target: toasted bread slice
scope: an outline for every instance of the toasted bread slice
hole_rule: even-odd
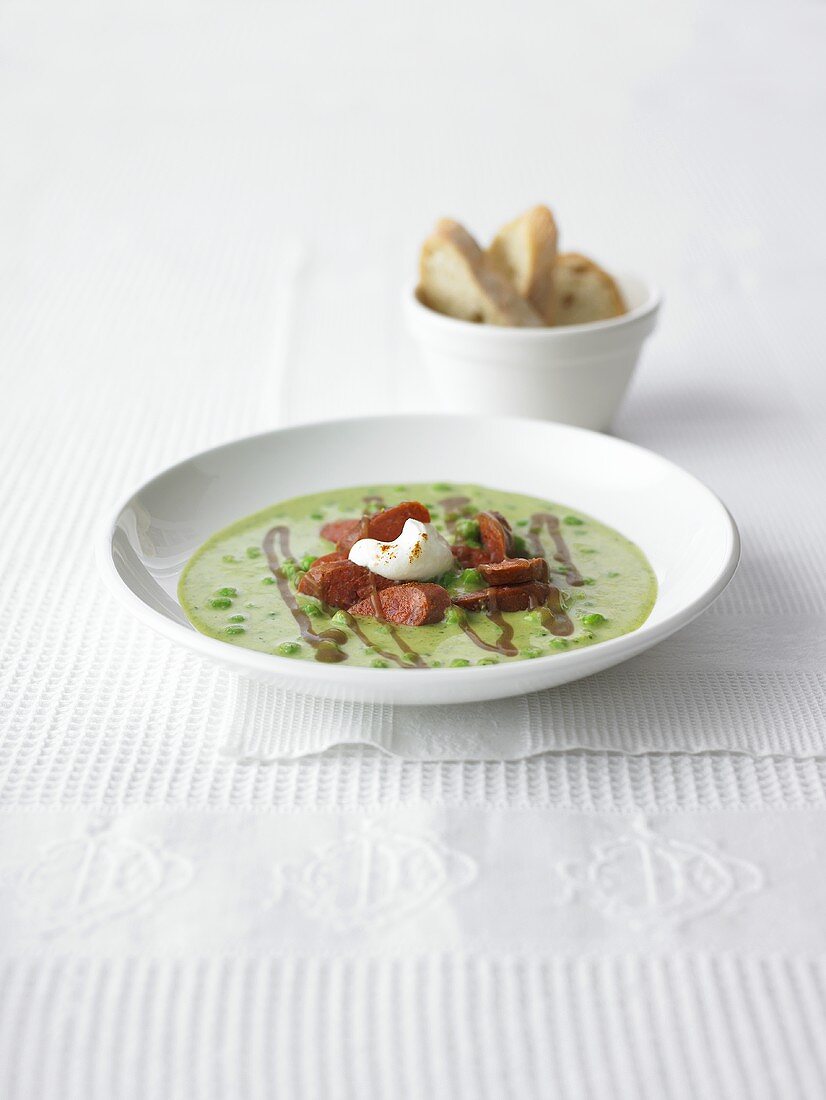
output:
[[[460,224],[449,219],[442,219],[424,243],[421,254],[419,296],[421,301],[432,309],[458,319],[504,326],[536,327],[542,325],[542,319],[506,279],[490,266],[478,244]]]
[[[576,252],[558,255],[554,271],[554,285],[556,301],[556,317],[555,324],[560,326],[585,323],[608,319],[627,312],[627,308],[617,284],[611,276],[592,261]]]
[[[487,256],[492,266],[507,279],[548,325],[554,324],[555,297],[553,286],[553,272],[557,251],[557,227],[551,211],[547,207],[538,205],[500,229],[487,251]]]

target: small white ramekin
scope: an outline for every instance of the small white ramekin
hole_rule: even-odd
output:
[[[654,330],[661,301],[661,292],[635,276],[616,276],[630,312],[606,321],[554,328],[523,328],[476,324],[451,318],[422,305],[412,285],[404,292],[408,327],[418,343],[431,385],[431,399],[439,411],[536,417],[598,430],[607,430],[615,416],[638,361],[644,341]]]

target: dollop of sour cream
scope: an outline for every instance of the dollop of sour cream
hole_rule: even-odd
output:
[[[408,518],[399,537],[394,542],[382,542],[369,538],[358,540],[350,550],[348,559],[385,578],[400,582],[429,580],[452,568],[454,561],[450,546],[433,524],[427,524]]]

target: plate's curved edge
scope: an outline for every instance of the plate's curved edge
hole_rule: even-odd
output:
[[[648,619],[634,631],[580,651],[549,654],[531,661],[477,668],[419,670],[415,682],[428,675],[432,697],[405,699],[413,687],[408,670],[382,670],[380,682],[373,669],[325,667],[325,679],[341,686],[343,698],[372,698],[375,702],[431,704],[500,698],[558,686],[603,670],[637,655],[682,629],[706,610],[723,593],[735,574],[741,557],[741,537],[734,517],[720,497],[697,477],[665,457],[632,442],[582,428],[539,420],[507,417],[463,417],[456,414],[402,414],[315,421],[260,432],[193,453],[153,475],[123,497],[115,510],[101,522],[94,543],[94,557],[108,593],[157,633],[241,674],[276,683],[310,694],[330,697],[332,693],[319,684],[315,666],[311,663],[234,647],[167,618],[148,606],[125,581],[116,566],[112,552],[114,533],[121,515],[135,497],[159,479],[197,459],[268,436],[343,424],[368,424],[372,421],[432,419],[513,422],[555,427],[575,434],[604,439],[653,459],[689,479],[711,497],[725,519],[731,544],[717,578],[702,595],[658,624],[649,625]],[[479,684],[485,676],[483,692],[456,691],[456,686]],[[547,677],[550,660],[565,676]],[[511,680],[527,683],[545,680],[513,691]]]

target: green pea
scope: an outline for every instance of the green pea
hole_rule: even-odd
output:
[[[465,588],[477,589],[485,586],[485,583],[479,571],[473,568],[469,568],[462,571],[459,579],[462,587]]]
[[[533,659],[542,656],[542,652],[538,649],[530,647],[522,650],[522,656],[528,659]]]
[[[445,613],[444,620],[447,623],[453,625],[460,625],[466,621],[466,616],[464,611],[461,607],[452,606],[447,609]]]
[[[514,553],[519,556],[523,556],[527,554],[527,544],[525,539],[519,535],[513,535],[513,543]]]
[[[479,525],[477,521],[472,519],[461,519],[457,521],[455,530],[460,539],[467,545],[477,547],[481,547],[481,537]]]
[[[275,578],[271,576],[266,577],[262,578],[261,583],[264,585],[274,585],[276,582]]]
[[[450,667],[457,668],[464,667],[468,667],[470,664],[469,660],[462,658],[457,658],[450,661]]]
[[[290,656],[300,651],[301,647],[300,643],[293,641],[286,641],[279,644],[277,648],[278,653],[285,656]]]
[[[218,589],[217,589],[215,594],[218,596],[229,597],[237,597],[238,593],[237,589],[233,587],[223,587]]]
[[[309,554],[304,556],[301,560],[300,565],[302,570],[306,571],[310,569],[310,568],[317,559],[316,555]]]
[[[438,578],[436,583],[445,588],[452,588],[456,586],[460,576],[460,572],[456,570],[449,570]]]
[[[563,518],[563,523],[569,526],[580,526],[584,525],[584,521],[572,515],[568,515]]]
[[[380,658],[375,658],[371,663],[371,667],[378,668],[388,668],[388,663],[384,660]]]
[[[338,610],[332,617],[332,622],[341,626],[351,626],[353,621],[352,617],[344,610]]]
[[[260,548],[256,546],[251,546],[246,549],[246,556],[251,559],[255,559],[261,556],[262,552]]]
[[[311,617],[318,617],[323,615],[323,610],[319,604],[309,601],[299,603],[300,610]]]
[[[482,666],[495,665],[499,663],[497,659],[490,657],[486,657],[480,659],[476,662],[478,666]]]
[[[454,487],[450,484],[445,482],[441,482],[433,484],[433,488],[435,491],[444,492],[449,491]]]
[[[238,623],[246,621],[246,616],[242,614],[235,614],[230,616],[228,620],[231,623]]]
[[[581,617],[581,621],[585,624],[590,626],[602,624],[607,621],[605,616],[597,612],[591,612]]]
[[[245,628],[242,626],[229,626],[225,628],[225,633],[228,635],[240,635],[245,633]]]
[[[226,609],[232,606],[232,600],[227,597],[213,597],[207,601],[209,606],[215,609]]]
[[[324,513],[316,511],[310,514],[310,518],[317,521],[320,521],[324,519]]]

